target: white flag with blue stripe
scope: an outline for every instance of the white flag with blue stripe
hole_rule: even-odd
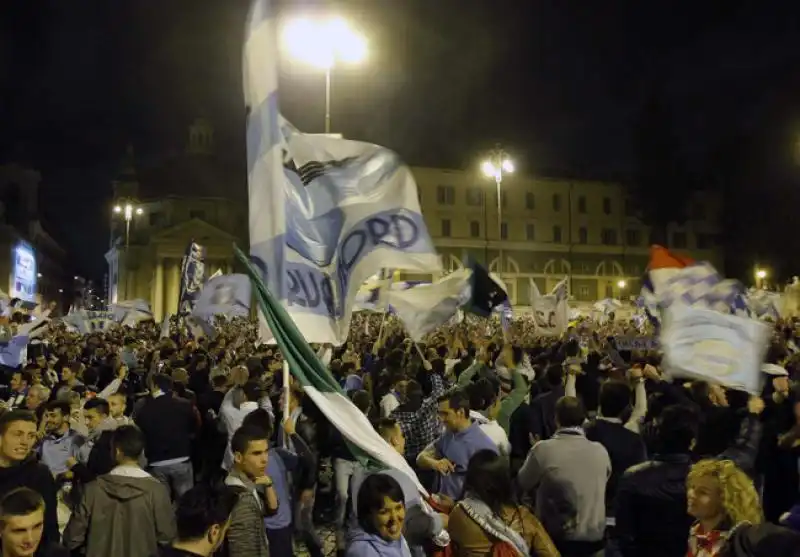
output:
[[[405,269],[420,272],[435,272],[442,268],[421,213],[415,183],[409,170],[392,151],[376,145],[327,137],[302,134],[281,118],[278,112],[277,64],[278,58],[274,16],[267,1],[255,2],[247,25],[244,58],[244,92],[248,115],[247,135],[251,257],[269,289],[283,305],[308,341],[340,344],[346,339],[357,291],[363,282],[382,268]],[[262,327],[262,339],[272,336]]]

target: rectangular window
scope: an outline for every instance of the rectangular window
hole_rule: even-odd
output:
[[[480,237],[480,223],[477,221],[471,221],[470,224],[470,234],[472,238],[476,238]]]
[[[455,189],[453,186],[445,185],[438,185],[437,188],[437,203],[440,205],[455,205]]]
[[[585,285],[581,285],[579,288],[579,296],[582,300],[586,300],[590,299],[590,291],[589,287]]]
[[[588,242],[588,231],[586,227],[580,227],[579,230],[579,244],[587,244]]]
[[[579,268],[580,274],[585,275],[589,275],[593,274],[589,263],[584,262],[580,262]]]
[[[637,246],[641,243],[641,238],[640,231],[633,229],[627,229],[626,232],[626,245],[631,246]]]
[[[526,224],[526,239],[529,241],[534,241],[535,239],[535,226],[536,225],[530,223]]]
[[[562,239],[562,230],[560,226],[557,225],[553,227],[553,242],[556,243],[561,243]]]
[[[554,194],[552,200],[553,211],[558,212],[561,210],[561,196],[558,194]]]
[[[587,206],[586,197],[584,196],[579,196],[578,201],[578,212],[584,215],[587,211]]]
[[[441,222],[441,233],[442,237],[450,237],[451,235],[451,221],[448,219],[443,219]]]
[[[685,232],[674,232],[672,238],[672,243],[673,247],[680,249],[685,249],[687,246],[687,236]]]
[[[501,239],[505,240],[508,239],[508,223],[502,221],[500,229]]]
[[[483,190],[479,187],[468,187],[466,191],[466,201],[468,206],[483,206]]]
[[[604,245],[616,245],[617,241],[616,230],[614,229],[603,229],[601,235],[601,243]]]
[[[604,197],[603,200],[603,210],[606,215],[610,215],[612,211],[612,206],[611,199],[608,197]]]
[[[161,224],[162,222],[162,216],[163,216],[161,212],[153,212],[149,213],[149,224],[152,226],[157,226]]]
[[[534,210],[535,208],[535,196],[533,192],[527,192],[526,195],[526,209],[529,210]]]

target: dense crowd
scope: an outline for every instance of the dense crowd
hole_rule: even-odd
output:
[[[28,350],[26,366],[4,369],[7,384],[0,423],[0,535],[3,557],[74,555],[92,557],[211,556],[249,557],[342,554],[348,557],[471,556],[552,556],[697,557],[800,554],[800,362],[794,321],[776,322],[763,370],[764,389],[760,397],[698,381],[667,381],[658,353],[618,350],[613,337],[636,329],[632,322],[583,320],[559,337],[540,337],[529,321],[517,319],[505,332],[493,321],[469,319],[443,327],[418,344],[407,338],[400,323],[379,313],[356,313],[348,342],[340,347],[318,346],[318,354],[356,407],[368,416],[378,434],[410,463],[427,494],[403,471],[378,468],[355,457],[350,444],[295,383],[283,385],[281,352],[274,346],[259,344],[256,325],[246,320],[219,321],[212,338],[192,338],[176,319],[166,335],[151,320],[81,336],[56,319]],[[321,525],[335,530],[335,548],[320,539]]]

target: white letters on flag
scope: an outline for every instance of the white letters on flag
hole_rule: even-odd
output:
[[[567,328],[569,320],[569,308],[567,296],[567,278],[563,278],[553,289],[549,295],[542,296],[539,291],[534,281],[530,278],[530,302],[534,316],[534,322],[538,333],[543,335],[552,336],[563,334]]]
[[[327,137],[302,134],[279,117],[278,110],[277,71],[278,54],[272,10],[266,1],[255,3],[247,28],[244,58],[244,95],[248,110],[247,135],[251,257],[270,290],[284,306],[308,341],[340,343],[346,339],[357,290],[364,281],[384,267],[427,272],[441,270],[441,265],[421,214],[415,183],[409,170],[393,152],[376,145]]]

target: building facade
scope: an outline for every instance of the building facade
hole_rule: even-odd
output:
[[[180,263],[188,244],[193,240],[206,248],[206,274],[210,277],[217,269],[229,274],[234,269],[233,250],[234,243],[246,249],[248,236],[247,183],[242,168],[218,158],[214,151],[213,130],[208,122],[199,118],[191,125],[186,150],[176,156],[167,158],[148,168],[137,169],[131,150],[114,185],[113,205],[109,209],[111,224],[110,248],[105,257],[109,266],[107,287],[109,303],[140,298],[150,302],[156,320],[177,311],[180,287]]]
[[[56,303],[63,309],[69,304],[72,285],[72,273],[67,267],[67,252],[44,228],[40,219],[38,199],[41,176],[38,171],[16,164],[0,165],[0,288],[11,297],[20,298],[28,305]]]
[[[504,280],[514,305],[528,305],[530,278],[534,279],[541,293],[549,290],[567,275],[572,299],[591,302],[606,297],[628,298],[639,294],[642,277],[648,263],[651,229],[643,220],[622,186],[609,183],[530,177],[513,174],[503,176],[499,222],[495,181],[476,172],[426,168],[413,168],[425,220],[448,272],[460,267],[469,257],[479,262]],[[701,191],[688,201],[690,218],[686,223],[668,225],[669,247],[679,253],[710,262],[721,270],[723,263],[719,240],[722,204],[718,196]]]

